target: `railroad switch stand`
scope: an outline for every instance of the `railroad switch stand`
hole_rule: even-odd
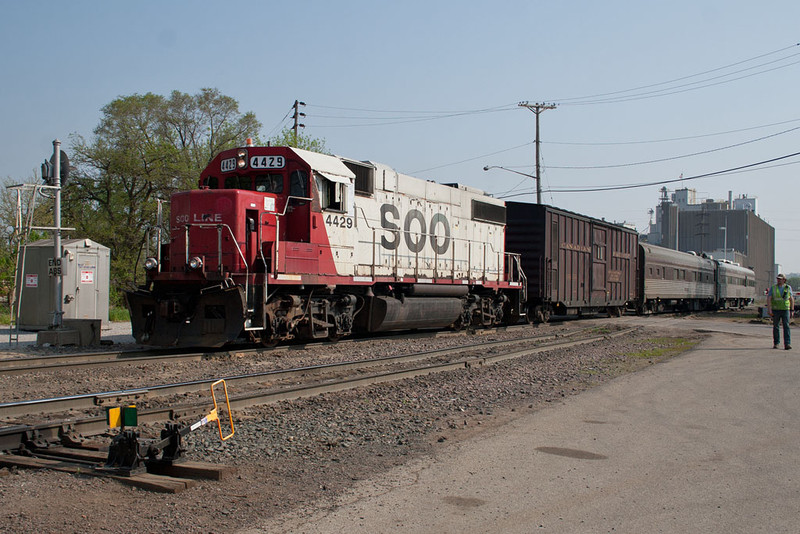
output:
[[[113,440],[109,448],[107,463],[100,470],[124,476],[132,476],[148,469],[180,462],[185,459],[186,450],[183,439],[186,435],[210,422],[216,421],[220,439],[225,441],[232,437],[235,431],[226,384],[222,379],[211,384],[211,391],[214,407],[206,416],[191,425],[169,422],[161,432],[159,440],[141,440],[139,431],[124,427],[137,424],[135,406],[108,409],[109,426],[121,426],[121,431]],[[230,433],[224,436],[218,409],[215,387],[222,384],[230,428]]]

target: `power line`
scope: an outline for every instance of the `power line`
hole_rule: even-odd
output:
[[[615,186],[606,186],[591,188],[559,189],[549,189],[544,191],[551,193],[599,192],[631,189],[661,185],[723,175],[731,174],[745,170],[752,170],[756,167],[798,156],[800,152],[797,152],[758,162],[721,170],[688,177],[681,177],[676,179],[664,180],[635,184],[631,184]],[[497,198],[508,198],[514,196],[519,196],[526,193],[518,193],[504,197]],[[800,163],[800,162],[794,162],[790,164]]]
[[[533,142],[529,142],[524,144],[483,155],[477,156],[459,161],[441,165],[434,167],[413,171],[411,171],[411,174],[418,174],[446,167],[460,164],[480,159],[491,156],[510,151],[525,147],[533,144]]]
[[[769,124],[713,133],[671,138],[649,140],[631,141],[605,142],[570,142],[548,141],[543,141],[544,144],[553,145],[586,146],[610,146],[625,145],[648,144],[689,140],[738,133],[796,122],[800,120],[800,118],[793,119]]]
[[[753,172],[782,167],[800,164],[800,160],[795,162],[781,163],[778,164],[761,166],[757,168],[747,168],[740,170],[728,172],[723,173],[718,176],[726,176],[750,172]],[[587,186],[574,186],[562,185],[563,190],[553,190],[553,192],[568,192],[579,191]],[[630,184],[617,184],[612,186],[612,185],[602,186],[614,191],[614,188],[619,188],[626,189]],[[682,177],[677,180],[681,180],[692,179]],[[641,186],[647,186],[652,184],[646,183]]]
[[[669,84],[699,76],[705,75],[759,59],[788,50],[800,45],[800,42],[792,45],[744,60],[698,73],[681,77],[666,81],[619,91],[598,94],[581,97],[576,97],[557,100],[565,103],[571,100],[582,100],[616,95]]]
[[[665,142],[696,139],[741,132],[786,124],[800,121],[800,118],[790,120],[733,130],[728,131],[675,138],[656,140],[643,141],[621,142],[598,143],[562,142],[542,141],[542,145],[579,145],[594,146],[640,144]],[[461,164],[485,158],[499,154],[527,147],[535,143],[531,141],[520,145],[473,157],[428,168],[412,171],[411,174],[417,174]],[[510,168],[529,168],[530,166],[520,166],[506,165]],[[690,157],[688,155],[666,158],[666,160],[684,157]],[[571,167],[549,167],[554,168],[567,169]],[[542,174],[546,174],[546,169],[542,169]],[[781,132],[773,135],[778,135],[786,132]],[[713,150],[721,150],[727,147],[725,147]],[[747,142],[754,142],[754,140]]]
[[[365,127],[383,126],[390,125],[432,121],[456,117],[499,112],[507,111],[511,111],[512,107],[507,109],[497,109],[477,110],[458,112],[453,112],[446,114],[431,116],[391,119],[384,117],[351,117],[352,120],[381,120],[386,122],[344,124],[311,124],[316,128],[342,128]]]
[[[628,97],[613,99],[600,100],[568,103],[563,105],[588,105],[614,103],[621,103],[672,95],[715,86],[740,80],[788,67],[794,65],[800,64],[800,59],[788,64],[743,76],[722,81],[679,90],[671,90],[683,86],[647,93],[643,93],[639,95],[632,95]],[[694,82],[698,84],[703,82]]]
[[[551,169],[582,170],[591,170],[628,167],[642,165],[657,163],[708,154],[742,146],[792,132],[800,129],[800,127],[797,127],[758,138],[727,146],[715,148],[703,151],[686,154],[651,160],[618,164],[606,165],[584,166],[550,166]]]
[[[352,111],[368,113],[408,113],[434,115],[448,115],[454,113],[479,113],[491,111],[497,111],[516,108],[517,102],[507,104],[474,110],[383,110],[363,108],[339,107],[316,104],[309,104],[309,107],[347,111]]]
[[[642,93],[633,92],[666,85],[720,71],[785,51],[800,45],[798,43],[793,45],[720,67],[658,83],[641,86],[623,90],[586,96],[552,100],[564,105],[583,105],[607,103],[617,103],[669,95],[726,83],[787,67],[799,62],[795,62],[737,78],[677,91],[675,89],[704,83],[780,62],[796,56],[800,53],[796,53],[774,60],[722,75],[693,82]],[[634,93],[630,95],[625,93]]]

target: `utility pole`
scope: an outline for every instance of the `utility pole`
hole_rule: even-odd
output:
[[[540,137],[539,116],[542,111],[556,108],[556,104],[549,104],[541,103],[531,104],[526,101],[518,104],[521,107],[525,107],[534,113],[536,117],[535,123],[536,127],[535,140],[535,172],[536,182],[537,204],[541,204],[541,185],[540,162]]]
[[[53,271],[54,275],[54,304],[55,306],[51,328],[58,329],[63,328],[63,308],[62,304],[63,294],[62,276],[63,272],[62,259],[61,233],[62,229],[61,224],[61,167],[62,163],[61,158],[61,141],[57,139],[53,141],[54,152],[53,157],[54,162],[53,169],[53,184],[55,188],[54,213],[54,231],[53,229],[54,254],[53,261],[55,269]]]
[[[299,106],[305,106],[305,103],[297,100],[296,99],[292,107],[293,107],[293,117],[294,123],[292,129],[294,133],[294,146],[297,147],[298,141],[298,128],[303,128],[306,126],[299,122],[300,118],[306,116],[306,114],[299,111]]]

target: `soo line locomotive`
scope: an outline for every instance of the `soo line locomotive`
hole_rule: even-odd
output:
[[[173,194],[168,239],[145,263],[146,284],[126,294],[135,340],[142,344],[165,346],[220,346],[240,339],[269,345],[289,339],[335,339],[352,334],[423,328],[457,328],[514,324],[523,320],[546,322],[550,316],[602,312],[620,316],[627,308],[642,313],[671,310],[698,310],[747,305],[755,296],[754,272],[741,266],[640,243],[635,230],[545,205],[501,201],[471,187],[457,184],[439,184],[400,174],[388,166],[285,147],[255,147],[248,141],[247,146],[219,153],[200,175],[198,189]]]

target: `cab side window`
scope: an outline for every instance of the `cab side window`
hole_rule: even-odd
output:
[[[294,170],[290,176],[290,196],[308,198],[307,183],[308,185],[308,173],[301,170]]]
[[[319,193],[320,204],[320,208],[324,210],[329,210],[343,212],[347,212],[347,188],[348,184],[341,182],[331,180],[320,174],[316,173],[314,175],[316,187]]]

